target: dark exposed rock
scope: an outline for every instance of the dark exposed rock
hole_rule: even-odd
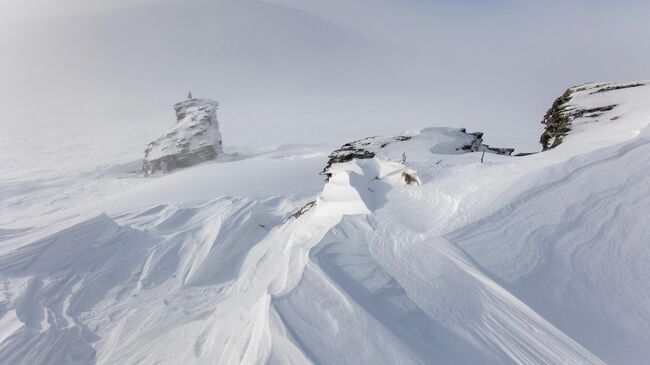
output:
[[[347,162],[356,159],[369,159],[375,157],[375,153],[371,151],[372,147],[377,148],[383,148],[392,143],[404,141],[411,139],[413,137],[407,136],[398,136],[386,139],[374,136],[360,140],[347,143],[331,153],[328,157],[329,159],[324,169],[321,174],[326,176],[326,181],[328,181],[331,176],[329,169],[334,164]]]
[[[460,131],[469,135],[474,136],[473,142],[466,144],[459,148],[459,150],[463,150],[469,152],[477,152],[486,151],[492,153],[509,156],[514,152],[514,148],[500,148],[490,147],[489,145],[483,144],[483,138],[484,132],[479,132],[467,133],[465,128],[461,128]]]
[[[515,157],[521,157],[530,155],[537,154],[537,152],[529,152],[525,153],[519,153],[512,155]]]
[[[296,219],[298,218],[307,212],[311,209],[316,205],[316,201],[310,201],[296,212],[291,215],[285,219],[283,223],[287,222],[288,221],[293,218]]]
[[[633,84],[620,85],[610,86],[604,87],[590,93],[590,95],[612,91],[623,89],[636,87],[645,86],[645,84],[643,83],[631,83]]]
[[[420,184],[418,179],[411,173],[405,171],[402,173],[402,177],[407,185],[411,185],[415,184],[418,185]]]
[[[552,148],[560,144],[564,135],[570,131],[570,121],[564,112],[567,107],[567,103],[571,100],[572,94],[572,90],[568,89],[563,95],[556,99],[544,117],[542,123],[546,125],[544,132],[540,138],[540,142],[545,150]]]
[[[483,146],[484,150],[495,154],[510,156],[511,156],[515,149],[513,148],[502,148],[492,147],[488,145],[483,145]],[[482,150],[483,150],[483,149],[479,149]]]

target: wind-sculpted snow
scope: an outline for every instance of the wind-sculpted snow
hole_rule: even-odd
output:
[[[640,136],[625,144],[584,155],[527,178],[531,188],[506,203],[500,210],[479,222],[453,233],[450,238],[473,257],[479,265],[507,284],[507,288],[567,334],[610,363],[642,363],[650,357],[650,280],[648,240],[650,233],[646,218],[650,200],[650,128],[645,128]]]
[[[164,349],[179,339],[167,336],[169,331],[184,331],[186,326],[208,316],[223,297],[221,290],[236,277],[247,251],[270,232],[259,224],[271,226],[279,223],[283,217],[271,213],[280,200],[256,201],[222,199],[195,206],[160,206],[111,219],[104,214],[32,243],[26,244],[0,256],[3,284],[3,318],[13,318],[13,333],[7,333],[0,347],[0,363],[27,364],[99,363],[132,362],[141,357],[153,362],[153,358],[165,359],[169,355],[150,350],[157,348]],[[193,330],[195,346],[200,346],[200,334],[208,327],[207,323]],[[181,357],[196,354],[193,349],[188,354],[176,353]],[[95,347],[106,350],[96,354]]]
[[[581,105],[597,107],[605,94],[636,92],[634,99],[617,101],[617,120],[577,125],[558,148],[525,157],[510,157],[509,150],[489,149],[479,140],[483,136],[449,128],[432,128],[350,142],[329,156],[295,147],[227,163],[206,164],[146,180],[109,200],[39,220],[17,219],[25,225],[0,229],[0,364],[308,364],[604,364],[645,364],[650,356],[646,345],[650,339],[650,283],[647,216],[650,192],[650,112],[641,102],[640,87],[611,89],[582,97]],[[323,187],[318,172],[325,163],[328,180]],[[94,206],[110,212],[89,217]],[[232,177],[226,185],[216,172]],[[404,173],[418,182],[409,184]]]

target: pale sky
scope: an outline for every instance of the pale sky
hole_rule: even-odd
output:
[[[11,22],[32,19],[66,16],[103,11],[138,4],[144,4],[165,1],[163,0],[101,0],[97,1],[81,0],[0,0],[0,22]]]

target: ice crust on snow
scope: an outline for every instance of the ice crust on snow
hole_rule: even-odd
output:
[[[126,191],[89,206],[78,187],[66,193],[61,214],[27,217],[41,196],[39,190],[18,192],[25,203],[3,200],[16,218],[0,230],[0,364],[184,363],[199,364],[354,364],[365,363],[434,364],[645,364],[650,356],[650,282],[647,216],[650,196],[650,86],[616,88],[617,83],[573,93],[570,103],[581,110],[617,105],[596,118],[586,115],[572,119],[572,130],[555,149],[521,158],[490,152],[475,135],[453,128],[431,128],[353,142],[331,154],[326,184],[316,173],[329,161],[325,151],[303,147],[282,148],[225,164],[205,164],[152,179],[133,179],[123,186]],[[96,175],[86,189],[109,190],[108,183],[124,176]],[[403,173],[417,177],[418,184],[406,184]]]
[[[219,124],[217,117],[218,102],[214,100],[193,98],[174,104],[177,121],[173,128],[147,146],[142,170],[147,174],[152,174],[158,171],[167,172],[184,167],[188,167],[206,161],[213,160],[223,153],[222,138],[219,129]]]

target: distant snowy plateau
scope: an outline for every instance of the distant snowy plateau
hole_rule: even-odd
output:
[[[141,173],[142,161],[116,154],[112,160],[96,158],[92,149],[71,153],[48,136],[41,158],[53,168],[5,165],[0,170],[0,364],[604,364],[650,364],[650,83],[591,83],[570,89],[555,102],[544,119],[543,152],[524,154],[487,146],[490,136],[459,129],[436,127],[368,138],[346,144],[337,150],[306,144],[268,148],[232,147],[224,137],[222,158],[150,177]],[[2,140],[13,152],[19,154],[20,141]],[[134,146],[111,144],[115,150]],[[133,149],[141,154],[144,144]]]

